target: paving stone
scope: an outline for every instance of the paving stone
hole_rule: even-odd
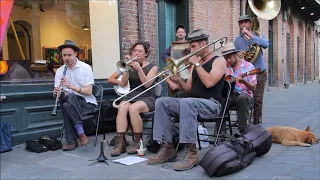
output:
[[[1,169],[1,179],[50,179],[67,178],[73,172],[69,172],[59,168],[56,168],[42,165],[37,163],[33,163],[23,167],[24,168],[16,168],[14,167],[9,170],[3,171]]]
[[[54,152],[50,151],[43,153],[33,153],[25,151],[23,144],[19,146],[14,147],[13,151],[1,154],[1,179],[169,179],[270,179],[274,180],[289,179],[319,179],[320,175],[320,144],[316,144],[309,147],[289,147],[278,144],[273,144],[269,152],[265,155],[261,157],[256,157],[250,165],[244,169],[236,173],[227,176],[210,178],[202,168],[198,166],[190,170],[179,172],[173,170],[174,161],[158,165],[149,166],[144,162],[130,166],[128,166],[112,162],[112,159],[127,157],[127,153],[115,158],[109,156],[114,146],[105,146],[104,151],[109,160],[109,166],[103,163],[98,163],[88,166],[89,164],[95,162],[87,160],[96,159],[100,153],[100,142],[103,136],[99,134],[97,147],[93,147],[94,136],[89,137],[90,141],[88,145],[80,147],[73,151],[67,152],[59,150]],[[284,90],[265,93],[263,112],[263,128],[279,125],[283,125],[303,129],[309,125],[312,131],[320,138],[320,110],[319,84],[309,84],[305,86],[301,86]],[[200,161],[203,156],[212,146],[211,144],[209,147],[198,152]],[[209,132],[213,132],[214,123],[206,123]],[[107,133],[107,140],[110,141],[115,135],[115,133]],[[178,153],[177,161],[183,154],[183,151]],[[153,155],[153,153],[147,152],[145,158]],[[127,140],[132,144],[131,136],[127,136]],[[237,128],[233,128],[233,132],[237,132]],[[233,114],[232,118],[236,118]]]

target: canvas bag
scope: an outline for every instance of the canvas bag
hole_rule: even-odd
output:
[[[246,129],[244,137],[250,141],[253,145],[254,151],[256,152],[256,156],[260,156],[264,155],[271,149],[272,143],[272,135],[264,128],[260,125],[252,125]]]
[[[11,137],[11,125],[8,123],[1,122],[0,125],[0,136],[1,134],[0,142],[1,140],[0,145],[1,143],[0,149],[0,153],[1,153],[5,152],[10,151],[12,150]]]
[[[236,136],[231,136],[226,142],[220,143],[215,146],[208,151],[203,157],[200,162],[200,166],[204,169],[209,176],[216,176],[218,177],[234,173],[246,167],[251,163],[254,158],[256,154],[253,150],[254,150],[252,143],[245,138]]]

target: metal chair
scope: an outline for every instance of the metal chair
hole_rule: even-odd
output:
[[[103,99],[103,88],[100,84],[96,83],[95,83],[92,88],[92,93],[95,97],[97,101],[98,105],[98,106],[97,110],[83,117],[83,122],[88,121],[96,120],[94,124],[95,131],[95,135],[94,146],[96,146],[98,133],[99,128],[99,124],[104,122],[103,107],[104,100]],[[64,122],[62,127],[60,140],[62,141],[62,140],[64,133]],[[103,130],[103,139],[105,139],[105,133]],[[100,122],[100,118],[102,118],[102,122]]]
[[[204,123],[210,123],[212,122],[219,123],[219,127],[217,132],[215,136],[216,129],[215,129],[213,134],[212,135],[208,134],[200,134],[197,128],[197,139],[199,147],[199,150],[203,149],[201,147],[200,141],[204,141],[202,140],[200,140],[200,135],[213,136],[213,137],[216,136],[215,142],[214,142],[216,145],[218,138],[226,138],[228,137],[220,136],[219,137],[223,121],[227,121],[229,123],[228,128],[229,126],[230,133],[232,136],[232,129],[230,119],[230,115],[228,109],[228,104],[231,90],[231,86],[229,82],[225,81],[224,84],[222,92],[222,110],[220,113],[220,115],[208,118],[202,119],[198,119],[198,122],[202,123],[204,126]],[[177,147],[176,149],[178,149],[179,145],[179,143]],[[212,141],[207,141],[210,142]]]
[[[199,148],[200,151],[201,149],[200,141],[204,141],[202,140],[200,140],[200,135],[215,136],[215,132],[216,133],[216,137],[214,143],[215,145],[217,142],[218,138],[226,138],[228,137],[220,136],[219,137],[223,121],[227,121],[228,123],[230,134],[231,135],[233,134],[231,125],[230,116],[228,108],[228,104],[231,91],[231,86],[229,82],[225,81],[224,84],[222,94],[223,103],[222,104],[222,111],[221,111],[219,116],[202,119],[198,119],[198,123],[199,122],[203,124],[205,123],[214,122],[219,123],[219,127],[217,131],[216,132],[216,128],[213,134],[214,135],[206,134],[199,134],[198,129],[197,132],[197,136]]]

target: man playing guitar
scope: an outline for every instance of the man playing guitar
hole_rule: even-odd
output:
[[[231,94],[229,100],[229,106],[236,106],[238,110],[238,128],[240,133],[243,134],[245,129],[248,125],[250,105],[251,103],[251,98],[253,98],[253,91],[255,90],[257,82],[256,75],[250,75],[246,77],[243,77],[242,74],[254,70],[254,66],[249,62],[242,59],[237,54],[239,51],[235,49],[233,43],[229,43],[225,45],[222,54],[226,60],[228,68],[226,74],[226,78],[230,75],[235,78],[236,78],[234,91]]]

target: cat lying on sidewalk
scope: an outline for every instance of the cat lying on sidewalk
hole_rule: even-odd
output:
[[[311,145],[319,142],[319,140],[314,134],[310,132],[310,127],[308,126],[304,131],[295,128],[282,126],[273,126],[275,127],[266,128],[268,132],[272,135],[272,140],[274,143],[278,143],[283,145],[286,146],[305,146],[307,147]]]

